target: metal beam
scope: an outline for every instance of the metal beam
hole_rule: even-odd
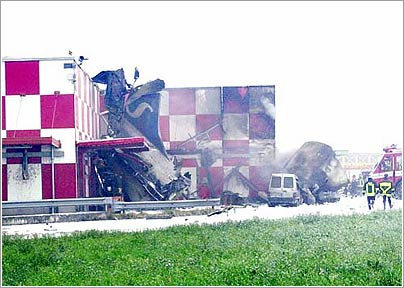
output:
[[[174,208],[188,208],[197,207],[212,206],[216,206],[220,204],[220,198],[215,198],[213,199],[208,199],[186,200],[162,201],[152,201],[130,202],[114,202],[114,206],[115,210],[154,210]]]
[[[2,209],[30,208],[47,207],[75,206],[98,205],[112,205],[112,197],[101,197],[99,198],[82,198],[60,199],[51,199],[32,201],[2,201]]]
[[[27,152],[27,156],[30,157],[51,157],[52,155],[51,151],[44,151],[42,152]],[[21,158],[23,157],[23,153],[21,152],[2,152],[2,157],[5,158]],[[56,150],[55,149],[53,157],[63,157],[64,155],[64,151]]]

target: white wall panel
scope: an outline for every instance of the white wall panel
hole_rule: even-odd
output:
[[[41,137],[52,137],[56,139],[61,141],[61,147],[57,150],[61,150],[65,153],[63,157],[55,157],[55,163],[76,163],[76,149],[75,132],[75,128],[68,128],[64,129],[41,129]],[[43,163],[49,163],[48,161]]]
[[[84,118],[83,121],[84,119],[83,125],[84,123],[84,128],[83,132],[88,135],[89,134],[88,127],[88,122],[90,121],[89,118],[88,112],[88,108],[86,104],[87,103],[83,103]]]
[[[5,101],[5,105],[7,118],[6,123],[6,130],[36,130],[41,128],[41,118],[40,99],[40,95],[30,95],[26,96],[6,96]]]
[[[23,180],[22,175],[22,164],[8,164],[7,167],[8,201],[17,201],[42,200],[42,179],[41,164],[28,164],[28,173],[29,177],[27,180]]]
[[[160,100],[160,108],[159,115],[169,115],[169,92],[167,91],[161,91],[160,94],[161,95]]]
[[[224,132],[223,139],[228,140],[248,140],[249,138],[249,120],[248,115],[247,113],[241,114],[236,114],[225,113],[223,119],[223,126]]]
[[[221,112],[221,91],[220,87],[216,88],[212,88],[198,89],[195,91],[196,99],[196,114],[220,114]]]
[[[196,135],[196,116],[194,115],[177,115],[173,116],[169,116],[170,118],[170,140],[173,141],[183,141],[188,139]]]
[[[73,63],[73,61],[58,61],[40,61],[40,66],[39,70],[40,78],[40,95],[53,95],[54,91],[58,91],[62,94],[74,94],[74,85],[71,80],[75,69],[73,68],[64,69],[64,63]]]

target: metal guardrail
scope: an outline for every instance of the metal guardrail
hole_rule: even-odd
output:
[[[131,202],[126,202],[116,201],[111,197],[100,197],[98,198],[80,198],[58,199],[51,199],[32,201],[2,201],[2,209],[40,208],[45,208],[50,207],[54,208],[66,206],[104,206],[105,211],[112,211],[116,212],[130,210],[153,210],[175,208],[187,208],[209,206],[215,206],[220,204],[220,198],[210,199],[184,200],[166,201],[153,201]]]
[[[220,204],[220,200],[218,197],[214,199],[207,199],[187,200],[165,201],[152,201],[130,202],[113,202],[114,211],[137,210],[154,210],[159,209],[182,208],[204,207],[209,206],[216,206]]]
[[[44,208],[51,207],[56,208],[54,207],[71,206],[87,206],[100,205],[105,206],[105,210],[107,210],[108,205],[112,206],[113,200],[111,197],[100,197],[102,198],[96,197],[98,198],[79,198],[57,199],[50,199],[31,201],[2,201],[2,209],[7,209],[30,208]]]

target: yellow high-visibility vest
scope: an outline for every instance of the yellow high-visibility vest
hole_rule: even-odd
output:
[[[381,194],[386,196],[391,197],[392,195],[393,185],[391,181],[382,181],[381,183],[380,181],[379,187],[381,191]]]
[[[376,188],[375,183],[371,182],[367,182],[365,185],[364,189],[367,196],[375,196],[376,194]]]

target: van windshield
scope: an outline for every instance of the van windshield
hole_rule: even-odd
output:
[[[285,177],[284,180],[284,188],[293,188],[293,177]]]
[[[271,188],[281,188],[281,177],[277,176],[273,176],[272,179],[271,184]]]

